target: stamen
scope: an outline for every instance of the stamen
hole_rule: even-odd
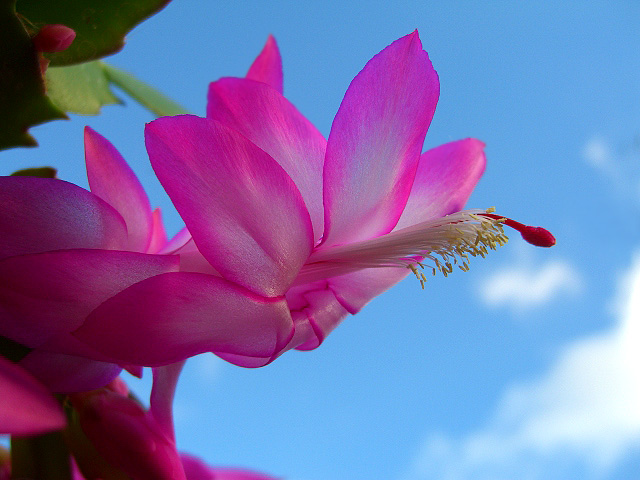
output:
[[[523,239],[534,246],[545,247],[550,247],[556,244],[555,237],[547,230],[542,227],[538,227],[528,226],[508,218],[491,213],[495,210],[487,210],[487,213],[479,214],[482,216],[494,219],[520,232]]]
[[[295,280],[295,284],[306,283],[371,268],[403,267],[408,269],[416,276],[423,289],[427,278],[420,269],[431,269],[434,276],[438,271],[446,277],[454,271],[454,265],[463,271],[468,271],[470,257],[484,257],[488,252],[506,244],[508,239],[503,230],[504,224],[519,231],[525,240],[535,245],[549,247],[555,243],[554,237],[546,230],[540,227],[530,227],[493,213],[495,209],[462,211],[391,232],[369,240],[317,250],[313,252]]]

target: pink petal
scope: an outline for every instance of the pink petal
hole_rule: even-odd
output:
[[[0,178],[0,232],[0,258],[59,249],[86,248],[125,249],[127,242],[127,233],[125,224],[121,216],[109,205],[100,198],[77,186],[57,179],[11,176]]]
[[[63,250],[8,258],[0,261],[0,278],[5,279],[0,284],[0,334],[29,347],[38,347],[53,336],[72,331],[79,327],[91,311],[107,299],[129,286],[148,277],[178,269],[178,258],[174,256],[146,255],[141,253],[105,250]]]
[[[152,215],[149,201],[145,192],[135,174],[112,144],[89,127],[85,127],[85,155],[88,178],[91,192],[103,199],[113,207],[122,215],[127,227],[129,238],[128,250],[142,252],[146,251],[150,240],[152,225]]]
[[[211,120],[186,115],[161,118],[147,125],[146,132],[147,149],[154,169],[185,223],[201,253],[224,277],[262,295],[277,296],[286,291],[311,251],[313,241],[311,221],[298,189],[288,175],[274,160],[239,133]]]
[[[147,253],[160,253],[167,245],[167,237],[162,220],[161,209],[157,208],[152,211],[152,216],[151,237],[147,249]]]
[[[397,223],[408,198],[426,133],[435,109],[439,93],[439,81],[427,54],[422,49],[419,35],[415,32],[396,41],[371,59],[351,83],[333,123],[328,141],[324,172],[325,236],[324,245],[329,246],[362,240],[389,232]]]
[[[21,360],[19,364],[37,378],[51,391],[55,393],[67,393],[91,390],[102,387],[112,381],[120,372],[122,368],[115,364],[91,360],[81,357],[56,353],[52,353],[39,350],[34,350]]]
[[[445,144],[430,150],[422,154],[411,193],[404,211],[395,229],[407,227],[423,221],[453,213],[462,209],[485,169],[486,159],[484,153],[484,143],[478,140],[470,138]]]
[[[164,246],[158,253],[163,254],[174,254],[185,246],[188,242],[192,241],[192,237],[190,233],[186,227],[184,227],[173,236]]]
[[[180,259],[180,272],[190,272],[203,273],[216,276],[221,277],[220,273],[216,271],[213,267],[201,253],[197,248],[192,238],[181,247],[174,252],[174,254],[178,255]]]
[[[407,268],[397,267],[388,267],[386,268],[370,268],[332,278],[328,280],[331,289],[339,301],[349,313],[355,314],[370,301],[377,296],[384,292],[403,279],[411,272]]]
[[[296,184],[309,211],[314,229],[314,240],[319,240],[323,232],[324,214],[322,202],[322,178],[326,141],[320,133],[293,105],[274,89],[265,84],[243,79],[225,78],[210,84],[207,117],[216,120],[241,133],[276,160]]]
[[[80,340],[118,362],[152,366],[166,365],[206,351],[261,357],[270,357],[287,343],[292,331],[292,323],[285,300],[263,298],[219,277],[196,273],[180,272],[156,276],[135,284],[102,304],[90,315],[84,325],[73,334]],[[110,324],[108,331],[103,328]]]
[[[47,24],[49,25],[44,25],[32,39],[36,51],[50,53],[62,51],[68,48],[72,43],[76,36],[75,31],[69,27],[59,24]]]
[[[348,312],[340,303],[326,281],[323,281],[292,288],[287,293],[287,299],[295,324],[295,330],[294,335],[288,347],[300,350],[310,350],[318,347],[332,330],[347,316]]]
[[[175,442],[175,436],[173,422],[173,401],[178,380],[185,362],[183,361],[160,367],[153,368],[153,384],[150,399],[150,412],[166,437]]]
[[[251,66],[246,76],[247,79],[254,80],[268,84],[281,94],[283,93],[283,77],[281,56],[275,38],[270,34],[263,49]]]
[[[2,402],[0,402],[0,433],[21,435],[36,434],[64,428],[66,421],[61,408],[46,388],[19,366],[0,356],[0,392],[2,392]]]
[[[109,464],[125,473],[132,478],[162,480],[185,480],[184,470],[173,440],[165,435],[153,416],[149,414],[134,400],[107,387],[89,392],[75,394],[70,396],[80,427],[90,443]]]

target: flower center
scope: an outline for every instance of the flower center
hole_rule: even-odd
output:
[[[495,209],[485,210],[467,210],[430,220],[364,241],[317,250],[312,253],[294,283],[300,284],[341,275],[368,268],[401,267],[411,269],[423,287],[427,278],[423,271],[430,268],[434,276],[439,271],[445,276],[453,272],[454,265],[463,271],[469,270],[469,256],[485,256],[489,250],[493,250],[509,241],[502,227],[506,225],[520,232],[526,241],[538,246],[551,246],[556,242],[552,234],[540,227],[531,227],[499,215],[494,214]]]

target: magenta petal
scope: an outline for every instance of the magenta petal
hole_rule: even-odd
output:
[[[329,246],[363,240],[389,232],[398,221],[408,198],[426,133],[435,109],[439,93],[439,81],[426,52],[422,48],[419,35],[415,32],[396,41],[371,59],[350,85],[333,123],[328,141],[324,170],[325,237],[324,245]]]
[[[149,411],[154,418],[166,437],[175,442],[175,436],[173,422],[173,401],[178,380],[185,362],[183,361],[160,367],[153,368],[153,384],[150,399],[150,407]]]
[[[36,434],[63,428],[66,422],[62,410],[53,397],[44,386],[20,367],[0,356],[0,392],[2,392],[2,400],[0,404],[0,434],[14,434],[19,435]]]
[[[246,76],[247,79],[254,80],[268,84],[281,94],[283,93],[283,77],[281,56],[275,38],[270,34],[263,49],[251,66]]]
[[[298,311],[306,316],[311,328],[307,330],[299,321],[296,327],[296,331],[303,328],[308,337],[303,339],[294,334],[295,345],[292,341],[292,345],[299,350],[310,350],[318,347],[332,330],[347,316],[348,312],[340,303],[334,294],[332,290],[326,288],[322,289],[309,291],[301,295],[307,304]]]
[[[462,209],[476,184],[484,171],[486,162],[484,151],[484,143],[478,140],[470,138],[445,144],[430,150],[422,154],[411,193],[404,211],[395,229],[407,227],[424,221],[453,213]]]
[[[160,253],[167,245],[167,237],[162,220],[161,208],[157,208],[152,211],[152,216],[151,237],[146,252],[149,253]]]
[[[146,251],[150,240],[152,225],[152,214],[148,198],[135,174],[112,144],[89,127],[85,127],[84,139],[87,174],[91,192],[103,199],[118,211],[125,221],[128,231],[129,244],[127,250],[142,252]]]
[[[76,356],[47,352],[39,350],[34,350],[21,360],[19,364],[37,378],[51,391],[55,393],[68,393],[92,390],[102,387],[110,382],[121,372],[122,368],[117,365]]]
[[[184,227],[174,235],[162,248],[158,253],[163,254],[173,254],[179,251],[189,243],[193,241],[190,233],[186,227]]]
[[[314,240],[319,240],[323,232],[324,214],[322,202],[322,178],[326,141],[317,129],[286,99],[274,89],[262,83],[236,78],[225,78],[210,84],[207,117],[216,120],[241,133],[276,160],[296,184],[304,200],[312,220],[314,232]]]
[[[313,241],[311,223],[308,212],[297,188],[285,171],[268,155],[239,133],[215,121],[187,115],[161,118],[147,125],[146,142],[151,162],[159,178],[184,221],[201,253],[224,277],[262,295],[277,296],[286,291],[310,253]]]
[[[288,342],[292,329],[292,321],[284,299],[269,299],[258,296],[222,278],[196,273],[180,272],[156,276],[135,284],[102,304],[90,315],[84,325],[73,334],[80,340],[118,362],[153,366],[166,365],[206,351],[261,357],[270,357]]]
[[[7,258],[0,261],[0,314],[0,334],[29,347],[37,347],[56,335],[72,331],[79,327],[90,312],[104,301],[132,284],[151,276],[178,269],[178,260],[176,256],[149,255],[140,253],[106,250],[62,250]]]
[[[411,273],[407,268],[397,267],[388,267],[386,268],[371,268],[340,276],[329,279],[329,284],[332,290],[340,302],[351,314],[355,314],[365,305],[374,298],[387,290]]]
[[[126,474],[126,478],[165,480],[186,480],[181,460],[176,450],[174,440],[166,436],[153,417],[136,401],[120,394],[117,385],[115,389],[107,388],[71,395],[70,399],[77,414],[77,421],[90,443],[109,464]]]
[[[117,211],[97,196],[75,185],[57,179],[11,176],[0,178],[0,241],[0,258],[17,255],[62,249],[83,248],[125,249],[127,244],[127,231],[124,221]]]

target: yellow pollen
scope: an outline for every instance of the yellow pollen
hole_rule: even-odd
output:
[[[448,229],[442,235],[445,240],[440,242],[426,253],[423,260],[419,262],[415,261],[407,266],[414,274],[419,281],[423,290],[425,287],[426,277],[419,269],[431,268],[433,276],[438,270],[445,278],[453,272],[453,266],[457,265],[462,272],[470,271],[469,258],[479,256],[483,258],[488,254],[489,250],[495,250],[509,241],[504,232],[503,227],[504,218],[492,219],[468,212],[463,219],[454,221],[448,225]],[[495,213],[495,207],[490,207],[485,213]]]

